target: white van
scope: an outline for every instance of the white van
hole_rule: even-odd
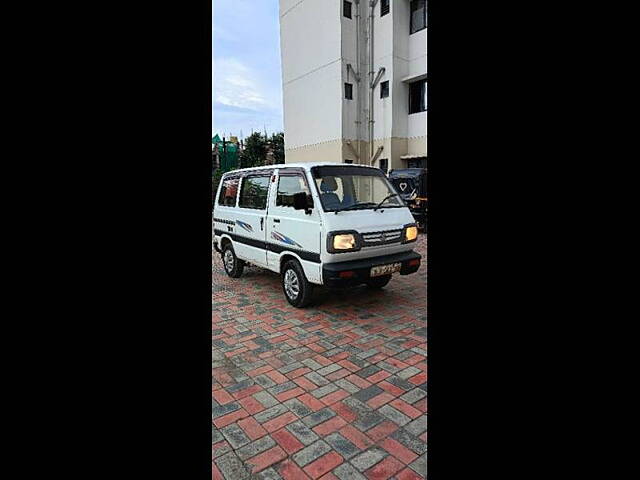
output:
[[[238,170],[226,173],[221,179],[214,206],[214,248],[221,254],[225,270],[231,278],[240,277],[246,262],[281,274],[283,290],[289,303],[296,307],[303,307],[309,304],[314,284],[334,287],[365,284],[372,288],[383,288],[397,271],[401,276],[414,273],[420,268],[421,256],[412,250],[418,232],[409,209],[380,169],[359,165],[328,163],[306,163],[277,165]]]

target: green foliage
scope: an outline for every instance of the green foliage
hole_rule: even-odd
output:
[[[280,132],[272,135],[270,141],[272,146],[274,159],[275,163],[280,164],[285,163],[284,138],[284,133]]]
[[[267,141],[264,135],[258,132],[254,132],[244,140],[244,150],[241,152],[240,157],[241,167],[243,168],[260,166],[265,164],[267,149]]]

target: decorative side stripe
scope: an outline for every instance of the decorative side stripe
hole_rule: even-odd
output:
[[[284,251],[290,251],[297,254],[301,259],[315,263],[320,263],[320,254],[304,250],[290,249],[278,244],[253,239],[238,235],[234,233],[216,229],[214,229],[214,234],[220,236],[225,234],[231,237],[233,241],[276,253],[280,253]]]
[[[243,222],[239,220],[236,220],[236,225],[237,223],[240,227],[249,232],[253,232],[253,228],[250,224]]]

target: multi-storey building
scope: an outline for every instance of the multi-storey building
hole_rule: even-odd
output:
[[[427,0],[280,0],[280,21],[286,162],[325,161],[367,164],[377,166],[385,170],[426,165],[427,149]]]

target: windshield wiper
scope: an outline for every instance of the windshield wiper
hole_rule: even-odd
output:
[[[396,193],[392,193],[383,199],[373,210],[375,211],[379,208],[380,208],[383,203],[389,199],[396,196],[400,196]]]
[[[343,208],[337,209],[334,211],[336,215],[338,212],[350,210],[355,209],[359,209],[356,207],[360,207],[370,205],[375,205],[375,203],[373,202],[364,202],[360,203],[357,203]]]

